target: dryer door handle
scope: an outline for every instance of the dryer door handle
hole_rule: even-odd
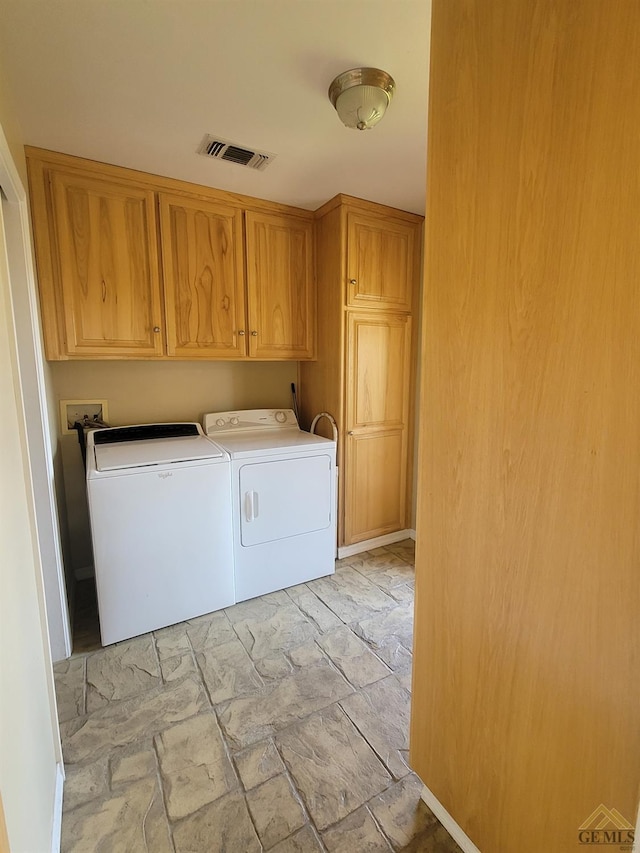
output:
[[[244,501],[245,505],[245,517],[247,522],[251,522],[257,518],[259,514],[259,497],[257,491],[251,490],[246,492]]]

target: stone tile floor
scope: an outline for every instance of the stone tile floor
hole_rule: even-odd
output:
[[[408,541],[339,561],[334,575],[271,594],[106,648],[77,654],[54,667],[66,771],[62,853],[251,853],[262,850],[283,853],[394,851],[453,853],[460,850],[420,799],[421,783],[408,767],[413,591],[413,543]],[[82,635],[83,648],[92,648],[87,634]]]

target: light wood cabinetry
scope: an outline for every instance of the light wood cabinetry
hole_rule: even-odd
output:
[[[56,251],[50,266],[51,282],[59,298],[51,304],[53,312],[59,311],[64,334],[66,352],[70,355],[84,357],[115,356],[131,353],[141,357],[159,355],[163,352],[161,293],[158,266],[154,193],[119,181],[98,179],[86,174],[55,170],[50,173],[51,208]]]
[[[347,276],[349,285],[347,289],[347,304],[352,307],[377,308],[385,310],[410,311],[413,286],[416,276],[416,231],[413,224],[351,210],[347,215]]]
[[[313,257],[313,221],[280,214],[246,212],[247,268],[249,316],[249,354],[258,358],[304,359],[314,357],[315,299]]]
[[[412,309],[418,290],[422,218],[418,216],[340,195],[317,213],[316,240],[318,280],[318,360],[300,366],[301,415],[305,426],[320,411],[330,412],[337,421],[339,430],[339,545],[347,546],[409,527],[407,496],[413,479],[409,476],[411,451],[414,372],[412,361]]]
[[[313,213],[298,209],[38,149],[27,149],[33,222],[46,353],[51,360],[82,358],[142,358],[300,360],[314,358],[315,288],[313,234]]]
[[[246,355],[246,319],[242,212],[239,208],[161,193],[159,197],[163,270],[167,325],[167,355],[190,358],[241,357]]]
[[[406,477],[407,471],[406,442],[406,429],[399,428],[391,431],[364,432],[347,436],[345,449],[346,469],[343,473],[345,480],[344,545],[353,544],[406,528]]]
[[[408,397],[406,390],[409,383],[409,355],[411,331],[411,319],[406,315],[376,314],[360,312],[350,312],[346,315],[347,329],[347,373],[349,380],[347,387],[347,425],[349,430],[357,430],[401,426],[406,423],[408,414]]]
[[[410,317],[379,312],[348,312],[346,316],[347,329],[346,402],[346,456],[350,460],[346,467],[344,535],[345,544],[352,544],[405,528],[406,506],[408,416],[411,382],[410,358],[411,322]]]

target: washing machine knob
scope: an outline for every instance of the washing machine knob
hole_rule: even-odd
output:
[[[223,427],[225,422],[224,421],[222,418],[218,418],[216,421],[216,425],[219,427]]]
[[[275,414],[275,420],[279,423],[285,423],[287,419],[286,413],[283,411],[277,411]]]
[[[239,423],[239,419],[236,417],[232,417],[230,420],[230,424],[233,425],[238,425]]]

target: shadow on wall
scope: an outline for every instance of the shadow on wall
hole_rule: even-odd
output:
[[[80,446],[77,435],[61,435],[59,443],[63,469],[67,527],[68,549],[70,563],[76,581],[93,575],[93,562],[85,481],[85,471]]]

